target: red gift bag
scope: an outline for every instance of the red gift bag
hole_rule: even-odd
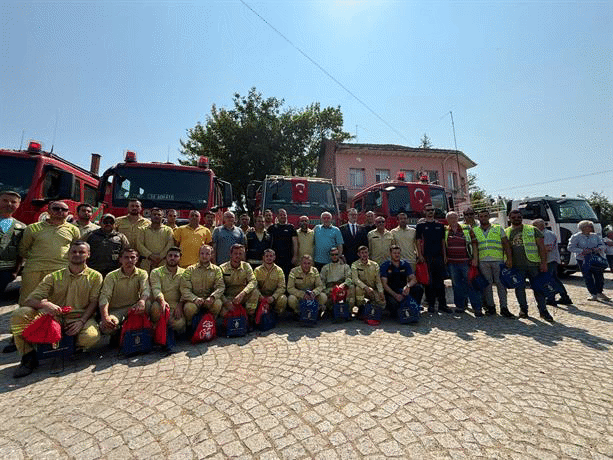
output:
[[[331,290],[330,294],[332,303],[333,304],[339,303],[346,300],[348,290],[346,286],[341,287],[340,285],[335,285]]]
[[[170,310],[167,306],[161,315],[159,320],[156,325],[154,333],[154,343],[161,345],[166,345],[167,339],[167,327],[170,315]]]
[[[194,344],[211,341],[216,337],[216,324],[214,316],[210,313],[205,313],[202,317],[197,326],[191,339],[191,343]]]
[[[468,272],[468,281],[471,282],[479,275],[479,271],[478,267],[471,265],[470,266]]]
[[[420,284],[427,285],[430,283],[430,280],[428,268],[426,262],[416,263],[416,273],[415,273],[417,280]]]
[[[121,333],[120,342],[122,345],[125,333],[131,330],[152,329],[152,324],[145,312],[137,312],[134,310],[130,310],[127,315],[125,320],[123,323]]]
[[[61,325],[52,314],[45,314],[35,319],[34,321],[23,330],[23,337],[27,342],[34,343],[41,343],[52,344],[58,342],[62,338]]]

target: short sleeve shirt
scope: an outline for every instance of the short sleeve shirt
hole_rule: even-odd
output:
[[[412,273],[412,269],[410,263],[405,260],[400,260],[398,267],[390,261],[384,262],[380,267],[380,274],[381,278],[387,278],[388,286],[395,292],[400,294],[408,282],[409,277]]]
[[[445,234],[445,230],[443,224],[435,221],[433,222],[424,222],[416,225],[416,239],[422,239],[424,244],[423,249],[423,255],[427,257],[429,256],[433,257],[442,256],[442,244]]]

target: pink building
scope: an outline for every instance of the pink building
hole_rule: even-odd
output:
[[[427,174],[430,182],[445,186],[448,197],[452,197],[455,209],[462,209],[469,205],[467,185],[467,170],[478,165],[462,152],[453,150],[415,148],[396,145],[354,144],[325,140],[318,167],[318,176],[332,179],[336,185],[346,188],[350,200],[358,191],[375,183],[396,178],[399,172],[403,172],[406,181],[418,181],[421,174]]]

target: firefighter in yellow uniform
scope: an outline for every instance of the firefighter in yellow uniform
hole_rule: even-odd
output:
[[[282,269],[274,263],[275,257],[275,251],[271,249],[265,249],[263,256],[263,263],[254,270],[254,274],[257,284],[258,296],[267,297],[269,304],[274,306],[275,311],[280,315],[284,312],[287,304],[285,276]]]
[[[198,264],[200,260],[200,252],[203,245],[207,245],[211,243],[212,239],[211,231],[206,227],[200,224],[200,212],[193,210],[189,212],[189,223],[173,230],[174,238],[177,244],[181,249],[182,253],[180,263],[181,267],[186,268],[194,264]]]
[[[111,334],[118,331],[129,310],[133,309],[139,312],[146,312],[146,302],[149,298],[150,290],[147,271],[136,267],[139,256],[138,252],[132,248],[124,248],[120,257],[121,268],[110,272],[105,278],[101,291],[99,302],[101,317],[100,329],[103,334]]]
[[[186,323],[183,311],[183,302],[181,299],[180,282],[185,269],[178,266],[181,254],[180,249],[176,247],[171,247],[167,252],[164,265],[152,270],[149,277],[151,289],[151,297],[150,314],[152,322],[157,323],[159,320],[163,311],[168,307],[170,312],[169,322],[172,328],[178,333],[183,333],[186,328]]]
[[[287,287],[288,297],[288,305],[295,313],[300,314],[300,309],[299,302],[308,295],[307,291],[311,291],[313,297],[318,303],[320,312],[324,310],[327,300],[327,295],[323,293],[324,287],[318,271],[313,265],[313,260],[312,256],[306,254],[302,256],[300,265],[292,269],[289,274]]]
[[[66,222],[69,209],[67,204],[61,201],[49,203],[49,216],[47,220],[28,225],[25,230],[19,246],[19,255],[26,260],[22,274],[22,280],[19,301],[22,306],[29,295],[46,275],[67,266],[68,262],[67,256],[71,242],[80,239],[80,230],[75,226]]]
[[[245,255],[245,247],[241,244],[233,244],[230,250],[230,260],[221,264],[220,268],[222,272],[223,280],[225,287],[224,293],[222,299],[223,306],[221,316],[233,308],[233,304],[241,304],[245,306],[249,317],[253,317],[256,311],[259,294],[258,290],[256,289],[257,283],[250,265],[244,261]]]
[[[31,373],[37,364],[36,353],[32,345],[23,339],[22,334],[24,329],[35,319],[42,314],[48,313],[59,315],[62,307],[69,306],[73,309],[67,314],[63,316],[63,327],[64,333],[70,336],[76,336],[76,346],[86,349],[93,347],[100,339],[99,330],[93,315],[98,304],[98,298],[103,281],[100,273],[86,266],[86,261],[90,253],[88,243],[77,241],[71,244],[69,251],[69,266],[46,275],[41,282],[28,297],[25,302],[26,307],[21,307],[14,311],[11,317],[11,329],[14,335],[16,346],[23,360],[15,373],[15,377],[22,377]]]
[[[185,302],[183,309],[184,316],[187,324],[190,324],[193,318],[201,309],[211,313],[217,318],[222,307],[221,298],[225,288],[221,270],[218,266],[211,263],[213,250],[211,246],[205,244],[200,248],[199,257],[199,263],[189,266],[183,273],[180,282],[181,300]]]
[[[127,210],[129,215],[118,217],[115,222],[115,229],[120,233],[124,234],[128,240],[130,247],[137,248],[137,242],[139,229],[147,227],[150,225],[150,221],[147,219],[141,216],[142,209],[142,205],[139,200],[133,199],[128,202]]]
[[[356,292],[356,304],[360,309],[366,303],[366,299],[370,300],[380,307],[385,305],[384,291],[380,275],[379,263],[368,259],[368,248],[365,246],[359,246],[358,251],[359,259],[352,264],[352,277]]]
[[[139,229],[137,233],[137,244],[136,248],[143,259],[141,263],[140,267],[148,272],[164,264],[164,260],[167,252],[174,244],[173,232],[171,228],[161,223],[163,214],[162,210],[154,207],[151,211],[151,225]]]
[[[331,262],[323,267],[320,274],[321,279],[325,289],[324,291],[328,298],[329,307],[331,307],[330,291],[337,285],[347,288],[347,295],[346,299],[347,303],[351,309],[355,306],[355,288],[353,284],[351,268],[340,259],[340,253],[338,248],[333,247],[330,251],[330,256]]]

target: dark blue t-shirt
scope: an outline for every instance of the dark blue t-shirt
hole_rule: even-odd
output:
[[[381,278],[387,278],[388,285],[394,292],[399,293],[402,291],[407,284],[409,276],[413,273],[410,263],[404,259],[400,261],[398,266],[396,266],[389,260],[382,263],[380,267],[380,274]]]

